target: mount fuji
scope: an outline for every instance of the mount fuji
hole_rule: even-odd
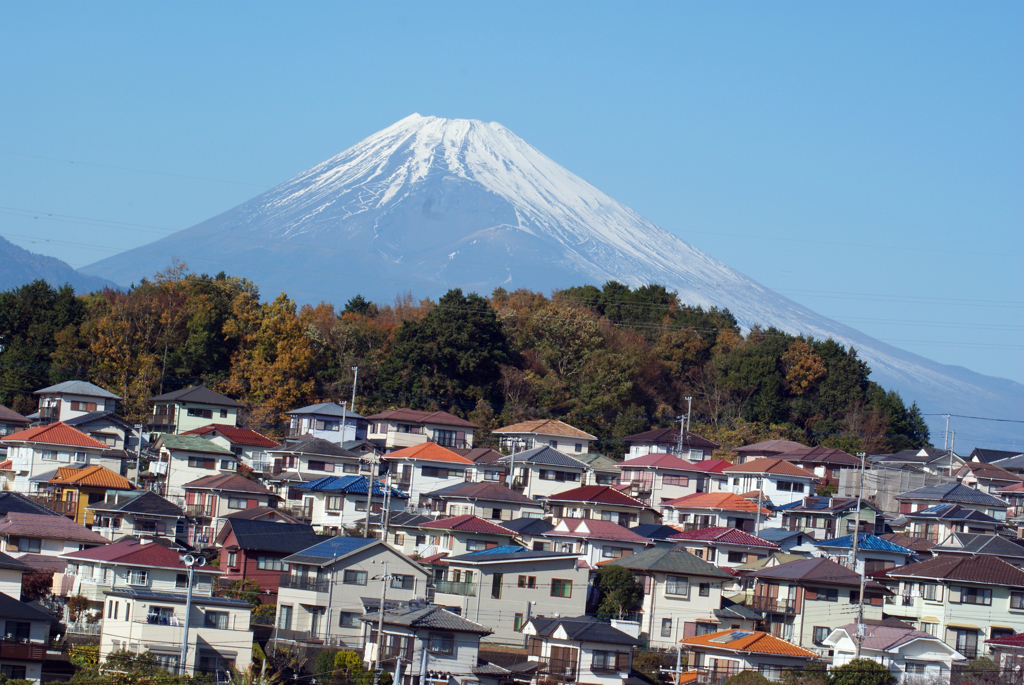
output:
[[[81,270],[125,285],[150,276],[178,258],[198,272],[225,272],[253,279],[267,298],[284,291],[300,302],[332,301],[339,305],[357,292],[372,300],[389,301],[401,290],[436,297],[453,286],[487,295],[497,286],[511,290],[521,287],[542,291],[614,280],[633,286],[656,282],[677,291],[681,301],[691,305],[727,307],[745,328],[757,324],[852,344],[871,367],[873,380],[919,404],[923,412],[1011,418],[1024,404],[1024,385],[941,364],[891,346],[823,316],[763,286],[656,225],[558,165],[500,124],[426,117],[413,114],[284,183],[220,215],[142,247],[123,252]],[[1005,424],[986,426],[992,447],[1024,451],[1024,435]],[[941,438],[942,426],[931,416],[932,435]]]

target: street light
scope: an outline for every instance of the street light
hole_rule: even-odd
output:
[[[185,675],[188,644],[188,635],[189,631],[192,599],[194,570],[196,566],[201,567],[206,564],[206,558],[200,555],[186,554],[182,559],[188,570],[188,581],[186,607],[184,619],[183,637],[181,650],[180,661],[181,675]]]

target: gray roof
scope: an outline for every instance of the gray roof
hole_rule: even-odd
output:
[[[359,458],[359,456],[338,444],[323,439],[310,436],[302,439],[295,443],[283,445],[277,448],[268,450],[268,454],[300,454],[321,456]]]
[[[453,485],[438,489],[426,494],[430,499],[469,499],[483,501],[518,503],[525,505],[530,505],[540,508],[544,507],[540,503],[510,488],[499,482],[487,481],[479,482],[460,482]]]
[[[435,520],[433,517],[407,512],[398,512],[400,513],[391,514],[388,520],[389,527],[397,526],[400,527],[417,527],[425,523],[433,522]]]
[[[185,517],[184,510],[152,491],[144,490],[137,496],[117,504],[107,504],[102,502],[88,507],[95,511],[114,511],[126,513],[143,514],[172,517]]]
[[[26,417],[21,415],[5,406],[0,405],[0,423],[15,424],[27,425],[32,422]]]
[[[715,610],[715,615],[720,619],[734,619],[760,621],[765,619],[761,614],[743,605],[732,601],[723,596],[721,602],[721,608]]]
[[[686,551],[661,548],[655,548],[609,561],[606,565],[620,565],[635,571],[652,571],[686,575],[697,575],[716,578],[733,579],[732,575],[705,561]]]
[[[1024,470],[1024,453],[1016,456],[1000,459],[990,463],[996,465],[1008,470]]]
[[[1007,508],[1008,504],[1002,500],[959,483],[948,483],[939,485],[927,486],[896,495],[895,500],[918,500],[933,501],[948,503],[971,504],[990,506],[998,508]]]
[[[906,514],[899,515],[906,519],[930,519],[948,521],[964,521],[991,524],[1001,524],[1002,522],[982,512],[953,504],[937,504],[922,510]]]
[[[1020,545],[1013,541],[998,535],[989,534],[961,533],[952,534],[931,550],[935,553],[970,554],[983,554],[994,555],[1004,559],[1009,558],[1024,559],[1024,546]]]
[[[63,515],[19,493],[8,491],[0,491],[0,514],[4,514],[12,512],[16,512],[36,514],[42,514],[54,516],[61,516]]]
[[[100,387],[89,382],[77,380],[70,380],[35,391],[34,394],[39,395],[48,394],[70,394],[99,397],[120,400],[120,397]]]
[[[103,594],[119,597],[124,597],[142,600],[164,601],[184,604],[187,600],[186,594],[175,593],[157,592],[119,588],[105,590]],[[193,594],[192,603],[202,606],[222,606],[239,608],[252,606],[245,600],[222,597],[214,597],[198,596]]]
[[[33,570],[33,567],[18,559],[10,556],[0,551],[0,569],[15,570],[25,572],[29,572]]]
[[[223,525],[229,526],[234,534],[239,549],[293,554],[317,545],[323,538],[315,533],[311,525],[298,523],[294,524],[260,520],[230,519]],[[223,531],[217,540],[222,541],[225,536]]]
[[[595,470],[614,471],[621,471],[620,462],[602,454],[593,452],[582,453],[576,458],[581,462],[585,463]]]
[[[549,519],[524,517],[501,522],[501,526],[514,531],[520,534],[531,535],[542,535],[552,530],[554,527]]]
[[[561,626],[570,640],[627,645],[640,645],[642,642],[605,622],[592,618],[584,616],[569,618],[533,618],[529,622],[540,636],[550,637]]]
[[[332,416],[351,418],[359,420],[364,420],[366,418],[351,410],[349,410],[334,402],[324,402],[285,412],[288,415],[311,414],[317,415]]]
[[[975,459],[979,462],[986,463],[993,463],[1001,460],[1008,459],[1018,456],[1022,456],[1021,451],[1017,450],[1011,451],[1001,450],[997,450],[986,448],[975,448],[969,455],[971,459]]]
[[[795,537],[802,535],[811,539],[814,537],[799,530],[792,531],[779,528],[761,528],[758,535],[762,539],[771,542],[777,543]]]
[[[166,393],[149,398],[148,402],[163,401],[204,404],[236,408],[242,408],[242,404],[203,386],[196,386]]]
[[[492,630],[482,625],[456,615],[439,606],[418,607],[414,605],[405,607],[384,610],[384,624],[403,626],[413,629],[424,629],[474,633],[482,636],[491,634]],[[380,618],[380,612],[363,615],[360,619],[376,627]]]
[[[448,558],[448,562],[473,563],[485,563],[507,561],[532,561],[556,559],[577,559],[578,555],[574,553],[564,553],[560,552],[531,550],[513,545],[504,545],[497,548],[468,553]],[[514,546],[517,551],[510,551]]]
[[[589,467],[582,462],[548,446],[543,446],[517,453],[514,457],[516,465],[526,463],[542,465],[576,468],[585,470]],[[504,463],[511,462],[512,456],[501,458],[500,462]]]
[[[42,621],[55,622],[58,620],[53,616],[40,611],[30,603],[20,601],[3,593],[0,593],[0,617],[7,619],[11,619],[27,621]]]
[[[133,427],[126,420],[109,411],[93,411],[64,421],[65,424],[73,426],[80,426],[105,419],[111,423],[126,429],[130,429]]]

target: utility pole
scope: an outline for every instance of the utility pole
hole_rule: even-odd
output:
[[[758,481],[758,493],[757,508],[755,514],[755,537],[759,537],[761,522],[762,495],[763,491],[763,478]]]
[[[206,561],[204,557],[188,554],[184,556],[183,560],[188,570],[188,583],[182,642],[180,657],[180,663],[181,675],[186,675],[186,671],[188,644],[188,638],[190,623],[193,588],[194,569],[196,565],[201,566],[205,565]]]
[[[514,469],[516,449],[521,439],[522,438],[511,438],[512,446],[509,475],[509,485],[510,489],[514,489]]]
[[[370,464],[370,471],[368,477],[368,485],[366,518],[364,528],[364,538],[371,538],[370,528],[370,524],[372,512],[372,508],[374,484],[374,475],[379,463],[379,458],[375,449]]]
[[[341,446],[343,447],[345,440],[345,436],[347,421],[347,401],[343,401],[341,404],[342,408],[342,417],[340,429],[341,431]]]
[[[137,488],[139,484],[139,474],[141,470],[141,456],[142,434],[143,424],[134,424],[137,434],[137,441],[138,439],[136,454],[136,469],[135,484]]]
[[[350,368],[354,373],[353,385],[351,405],[354,413],[355,411],[355,405],[356,393],[358,374],[358,365]]]
[[[955,429],[951,434],[950,442],[949,455],[949,476],[952,477],[953,473],[953,460],[955,440]]]
[[[390,473],[382,479],[383,488],[385,488],[384,501],[380,525],[381,535],[381,540],[386,542],[389,522],[390,500],[391,490]]]
[[[382,585],[377,635],[377,640],[373,649],[374,655],[373,661],[374,685],[379,685],[379,678],[380,672],[379,668],[382,646],[383,648],[383,627],[387,585],[389,581],[387,570],[388,561],[383,561],[384,572],[381,578]]]
[[[684,440],[685,424],[686,417],[683,415],[681,415],[676,418],[680,423],[680,429],[677,444],[677,454],[681,459],[682,452],[682,448]]]
[[[685,398],[687,402],[686,427],[686,431],[689,432],[691,412],[692,401],[692,397],[687,397]]]
[[[861,510],[864,482],[864,473],[866,453],[862,452],[857,455],[861,458],[860,483],[857,499],[856,522],[852,547],[853,565],[855,572],[857,568],[857,554],[860,531]],[[855,637],[856,651],[855,658],[860,658],[861,646],[864,634],[863,617],[863,605],[866,575],[866,565],[861,569],[858,602],[857,635]]]

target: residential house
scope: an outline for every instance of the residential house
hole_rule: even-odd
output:
[[[894,498],[899,502],[900,514],[910,514],[927,509],[939,504],[956,504],[965,509],[974,509],[1000,521],[1005,520],[1008,503],[996,497],[959,483],[949,483],[940,485],[929,486],[898,494]]]
[[[4,543],[4,550],[10,554],[20,557],[26,554],[38,554],[55,556],[108,544],[109,540],[95,532],[63,516],[54,516],[16,512],[9,512],[0,519],[0,538]]]
[[[552,448],[566,454],[584,454],[590,452],[590,443],[596,441],[597,437],[556,419],[540,419],[521,422],[493,430],[492,433],[500,438],[499,444],[502,448],[510,451],[514,448],[519,451],[530,450],[543,446]]]
[[[985,640],[1024,632],[1024,570],[992,555],[965,556],[940,554],[932,559],[888,570],[888,580],[899,581],[899,589],[885,608],[887,614],[912,622],[921,630],[942,640],[969,659],[988,654]]]
[[[522,627],[531,616],[538,614],[583,615],[587,600],[589,571],[581,566],[577,554],[528,550],[517,546],[502,546],[448,558],[447,579],[434,581],[435,588],[434,603],[470,620],[487,624],[494,631],[489,641],[515,646],[523,645]]]
[[[238,459],[240,463],[260,473],[265,472],[267,464],[270,460],[269,451],[279,447],[279,443],[252,429],[239,427],[229,424],[223,424],[213,423],[184,432],[181,435],[196,435],[208,440],[232,452]]]
[[[1007,516],[1007,520],[1013,522],[1019,528],[1020,519],[1024,514],[1024,482],[1018,482],[998,489],[992,492],[992,495],[1005,501],[1008,503]]]
[[[426,556],[424,552],[428,547],[432,547],[431,537],[426,530],[420,530],[420,525],[434,521],[433,517],[411,512],[399,512],[390,514],[388,518],[388,533],[386,541],[407,556],[421,560]],[[371,524],[375,521],[379,517],[373,517]]]
[[[583,485],[614,485],[620,482],[620,462],[596,452],[588,452],[574,456],[581,462],[587,465],[589,469],[584,475]]]
[[[111,410],[99,410],[68,418],[64,423],[74,427],[103,443],[111,450],[120,450],[129,451],[134,455],[138,451],[140,434],[135,428],[133,424],[116,414]],[[143,446],[147,444],[144,439]]]
[[[817,654],[771,634],[759,631],[729,629],[683,638],[679,645],[688,652],[687,669],[682,675],[683,682],[713,683],[717,684],[744,671],[754,671],[771,681],[780,681],[785,673],[805,667]]]
[[[959,469],[955,475],[960,481],[964,485],[998,497],[997,491],[1011,485],[1024,483],[1024,478],[1005,469],[995,464],[979,462],[968,461]]]
[[[564,518],[590,518],[615,522],[627,528],[633,525],[659,523],[661,518],[661,514],[643,503],[609,486],[583,486],[546,496],[543,500],[551,513],[553,524]]]
[[[527,662],[514,665],[512,669],[519,677],[528,676],[534,685],[551,682],[575,682],[599,685],[622,685],[630,676],[633,648],[642,644],[638,638],[608,623],[585,616],[571,617],[533,617],[524,624],[522,631],[527,638]]]
[[[737,447],[731,450],[737,454],[736,463],[743,464],[754,459],[767,458],[774,458],[786,453],[801,449],[806,449],[805,445],[794,441],[774,439]]]
[[[782,528],[768,528],[762,527],[758,533],[758,537],[762,539],[773,543],[779,546],[782,551],[788,553],[795,547],[802,546],[806,542],[813,542],[815,537],[800,530],[790,530]]]
[[[316,437],[304,437],[269,450],[267,461],[254,463],[253,467],[278,495],[290,504],[301,505],[303,491],[293,488],[331,474],[370,475],[373,470],[373,452],[361,455],[341,445]]]
[[[731,574],[685,551],[657,548],[608,561],[602,564],[623,566],[632,570],[643,587],[641,635],[646,634],[651,648],[666,649],[674,648],[682,638],[714,630],[719,620],[715,612],[721,608],[723,583],[731,584],[734,578]]]
[[[801,531],[820,539],[826,539],[845,534],[852,534],[859,524],[860,532],[866,533],[880,532],[885,525],[877,525],[882,513],[880,509],[865,499],[861,500],[859,517],[856,497],[823,497],[806,497],[793,505],[781,510],[781,528]]]
[[[642,552],[653,545],[652,541],[614,522],[595,519],[563,518],[549,530],[533,534],[516,531],[527,546],[535,550],[565,552],[576,552],[580,560],[595,570],[601,562]]]
[[[76,464],[85,466],[100,459],[107,446],[77,429],[60,422],[54,422],[6,435],[0,442],[7,446],[7,456],[11,463],[9,467],[13,472],[13,478],[9,482],[9,488],[22,493],[38,492],[40,487],[59,466]]]
[[[752,592],[756,580],[751,574],[766,568],[771,568],[794,561],[810,558],[806,554],[789,553],[777,551],[764,558],[755,560],[733,567],[731,571],[740,573],[740,583],[744,590]],[[733,597],[744,602],[749,602],[748,595],[744,594]],[[758,622],[764,617],[758,614]]]
[[[216,543],[220,548],[220,570],[224,573],[221,577],[222,582],[239,581],[255,581],[266,595],[271,595],[269,603],[275,603],[282,573],[288,573],[290,569],[283,558],[314,546],[323,540],[309,524],[272,522],[268,521],[227,518],[216,538]]]
[[[440,607],[426,605],[423,601],[395,605],[390,603],[384,607],[382,617],[380,609],[361,617],[364,644],[379,648],[379,666],[392,672],[395,685],[443,684],[464,685],[479,682],[474,674],[478,666],[479,643],[481,638],[491,633],[490,629],[449,612]],[[372,662],[373,648],[365,652],[367,666]],[[383,635],[377,635],[382,627]]]
[[[289,572],[281,575],[278,593],[277,625],[274,635],[275,641],[322,644],[362,649],[362,629],[359,618],[367,613],[371,603],[377,607],[386,582],[387,602],[409,601],[426,596],[428,577],[427,570],[390,545],[374,538],[328,537],[318,544],[284,558],[281,562],[288,564]]]
[[[832,648],[832,669],[842,666],[856,658],[867,659],[878,662],[890,669],[899,682],[950,682],[954,662],[963,662],[964,656],[935,636],[908,626],[900,627],[881,621],[866,621],[863,626],[863,635],[858,639],[858,623],[851,623],[837,628],[823,641],[824,645]]]
[[[899,533],[888,533],[877,536],[883,539],[914,551],[918,560],[930,559],[933,555],[932,549],[937,545],[926,539],[910,536]]]
[[[31,681],[36,684],[41,683],[43,662],[47,659],[47,652],[50,641],[50,628],[54,620],[52,615],[42,612],[31,604],[19,601],[20,589],[19,594],[12,596],[0,593],[0,620],[3,624],[3,640],[0,644],[0,673],[8,680],[14,679]]]
[[[772,553],[779,551],[780,546],[733,527],[702,527],[676,533],[670,536],[669,540],[699,558],[715,564],[721,568],[732,568],[751,561],[768,557]]]
[[[542,517],[545,512],[543,505],[499,482],[483,481],[485,482],[460,482],[426,494],[422,500],[435,514],[451,516],[469,514],[493,521],[502,522],[523,517]]]
[[[21,493],[10,491],[0,491],[0,515],[12,512],[17,512],[48,515],[51,516],[62,516],[62,514],[55,511],[49,507]]]
[[[854,537],[850,535],[814,543],[820,555],[847,567],[852,567],[858,573],[872,574],[879,571],[905,565],[916,560],[914,551],[868,533],[860,533],[857,539],[857,547],[855,565],[851,564],[852,560]]]
[[[188,535],[187,518],[183,509],[152,491],[143,490],[130,492],[131,497],[121,498],[111,498],[88,506],[92,513],[92,530],[111,541],[116,540],[123,536],[139,536],[143,535],[162,537],[186,544]]]
[[[760,490],[765,498],[777,506],[800,501],[806,496],[813,496],[815,484],[819,480],[813,473],[784,459],[765,457],[730,466],[722,470],[721,477],[716,477],[717,491],[726,491],[729,487],[735,495]]]
[[[227,520],[234,519],[253,520],[282,523],[301,523],[301,520],[286,513],[277,508],[273,508],[268,506],[259,506],[249,509],[241,510],[228,514],[222,518]]]
[[[645,455],[627,459],[620,463],[621,474],[619,484],[627,487],[623,491],[655,508],[659,508],[662,503],[692,494],[710,491],[710,474],[719,473],[730,464],[722,460],[708,460],[695,464],[667,453],[650,453]]]
[[[383,458],[387,466],[387,471],[391,476],[391,484],[409,495],[409,504],[416,507],[427,507],[430,493],[466,479],[467,469],[472,468],[472,462],[433,442],[426,442],[388,453]]]
[[[221,424],[237,425],[237,412],[243,405],[236,401],[200,385],[162,394],[149,398],[148,402],[153,405],[153,410],[144,423],[144,430],[155,433],[172,434],[181,434],[209,424],[215,421]]]
[[[18,558],[0,552],[0,594],[17,599],[21,597],[23,574],[35,571],[34,567]]]
[[[136,487],[124,477],[103,466],[97,465],[81,468],[59,467],[55,476],[48,481],[55,499],[62,504],[61,510],[76,522],[84,526],[92,526],[94,515],[89,505],[100,503],[120,492],[136,491]]]
[[[901,515],[899,519],[892,521],[892,526],[897,529],[900,521],[904,521],[903,530],[912,536],[925,539],[937,544],[955,532],[962,532],[993,535],[1004,527],[1003,522],[975,509],[956,504],[938,504],[928,508]]]
[[[235,473],[220,473],[199,478],[184,485],[184,497],[177,500],[191,520],[188,538],[189,545],[199,546],[212,544],[224,523],[227,515],[236,511],[270,505],[277,502],[278,497],[267,488]]]
[[[882,466],[914,466],[928,473],[951,476],[964,465],[965,459],[952,451],[933,448],[923,448],[919,450],[909,449],[890,454],[878,455],[872,455],[870,459],[872,463]]]
[[[970,462],[993,463],[1018,456],[1024,456],[1021,451],[1017,450],[1005,451],[1007,450],[997,450],[986,448],[978,448],[976,447],[967,458]]]
[[[661,503],[662,519],[663,524],[676,526],[681,530],[695,530],[712,527],[736,528],[753,534],[760,527],[764,527],[771,512],[763,506],[759,507],[757,502],[729,492],[696,493]]]
[[[467,478],[475,482],[507,483],[507,466],[500,461],[505,455],[498,451],[487,447],[478,447],[465,449],[452,448],[451,451],[472,461],[475,466],[467,471]]]
[[[66,421],[92,412],[101,411],[113,413],[116,408],[116,404],[121,398],[100,387],[86,381],[70,380],[38,390],[32,393],[39,397],[37,423],[46,424]]]
[[[367,431],[367,440],[376,444],[381,449],[388,451],[409,447],[429,442],[448,448],[472,448],[474,432],[480,428],[477,424],[453,415],[445,411],[423,411],[403,408],[383,412],[367,417],[369,424]]]
[[[367,524],[368,511],[381,514],[388,488],[385,482],[379,479],[372,479],[372,496],[368,496],[371,480],[368,476],[347,475],[343,476],[325,476],[313,481],[291,487],[291,492],[303,493],[301,513],[289,508],[290,513],[310,522],[319,533],[343,534],[357,526]],[[390,487],[391,509],[402,510],[408,497],[405,493]]]
[[[1024,665],[1024,634],[1018,635],[1008,635],[986,640],[986,644],[990,651],[992,661],[1004,672],[1010,672],[1019,673]]]
[[[843,470],[859,470],[861,466],[860,459],[840,449],[819,446],[809,447],[802,446],[779,454],[777,456],[793,463],[815,474],[822,485],[828,485],[838,488]]]
[[[233,452],[199,436],[191,435],[161,434],[156,439],[153,449],[157,455],[156,460],[149,462],[147,479],[152,481],[151,488],[164,496],[179,497],[184,494],[184,485],[206,476],[216,474],[232,474],[237,471],[238,459]]]
[[[528,518],[524,517],[502,522],[503,527],[513,530],[517,535],[517,540],[528,548],[535,548],[540,551],[552,551],[555,547],[542,536],[554,528],[550,518]],[[535,541],[540,543],[535,547]]]
[[[680,431],[672,428],[659,428],[625,437],[623,440],[629,448],[626,455],[627,460],[655,453],[665,453],[694,462],[698,462],[710,459],[714,450],[720,448],[718,444],[685,430]],[[682,447],[680,450],[680,436],[682,432]]]
[[[545,497],[564,489],[567,483],[582,483],[590,467],[583,462],[548,446],[539,446],[504,457],[500,462],[508,466],[512,477],[512,488],[520,492],[527,497],[535,499]]]
[[[340,444],[350,441],[367,439],[367,419],[348,408],[333,402],[322,402],[286,412],[290,419],[288,438],[297,438],[309,436]]]
[[[0,405],[0,437],[1,437],[27,429],[31,425],[31,420],[4,406]]]
[[[418,531],[426,536],[426,545],[422,547],[416,546],[417,553],[423,557],[431,557],[435,555],[459,556],[466,553],[511,545],[515,536],[514,531],[472,515],[462,515],[453,517],[419,522]],[[415,541],[396,532],[395,537],[396,548],[404,550]]]
[[[998,535],[988,534],[954,533],[938,544],[930,547],[929,553],[920,558],[930,558],[935,554],[971,556],[981,554],[996,556],[1018,567],[1024,567],[1024,541],[1018,538],[1012,539]]]
[[[861,575],[826,558],[813,558],[795,561],[763,569],[750,574],[755,580],[754,594],[749,605],[753,610],[764,612],[770,633],[808,649],[823,649],[823,643],[834,628],[856,618],[858,610]],[[868,581],[865,586],[863,617],[874,621],[882,618],[883,601],[888,589],[874,581]]]

